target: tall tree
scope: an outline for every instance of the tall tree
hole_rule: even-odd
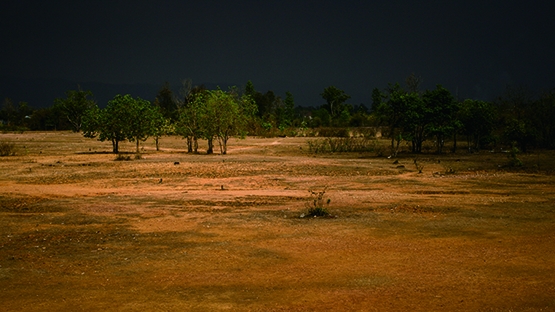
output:
[[[338,116],[343,112],[345,103],[351,97],[344,92],[344,91],[339,89],[334,86],[330,86],[324,89],[323,93],[320,94],[326,102],[324,106],[330,113],[333,119]]]
[[[127,139],[131,142],[136,142],[136,153],[140,152],[139,146],[141,141],[145,141],[147,138],[156,133],[157,128],[161,113],[158,107],[152,106],[150,102],[138,97],[133,99],[129,94],[124,96],[115,98],[116,101],[121,101],[123,106],[128,108],[127,114],[128,126],[125,134]]]
[[[218,141],[221,154],[227,154],[227,143],[230,137],[236,136],[244,137],[247,123],[256,113],[256,107],[251,98],[247,95],[239,96],[237,90],[231,89],[228,93],[218,89],[219,90],[209,91],[206,103],[206,107],[203,125],[205,138],[209,141],[209,152],[212,152],[211,147],[211,142],[215,136]]]
[[[403,98],[406,93],[398,83],[394,84],[389,83],[383,95],[378,89],[374,89],[373,94],[373,111],[377,116],[380,124],[388,126],[389,130],[389,137],[391,140],[391,146],[392,154],[396,156],[403,132],[403,122],[405,106]],[[397,141],[397,149],[395,146],[395,141]]]
[[[453,133],[455,129],[456,112],[458,108],[454,98],[450,92],[440,85],[437,85],[435,90],[426,90],[423,96],[424,104],[426,107],[426,112],[428,115],[427,121],[428,123],[427,127],[430,134],[436,137],[437,154],[441,153],[444,145],[444,139],[449,135]]]
[[[490,135],[493,129],[496,118],[494,106],[489,102],[470,99],[466,99],[461,104],[460,102],[457,117],[461,123],[462,129],[467,138],[467,142],[469,151],[472,149],[477,150],[481,148],[483,143],[483,138],[484,138]]]
[[[57,98],[54,105],[58,107],[61,112],[70,123],[72,126],[74,132],[80,132],[82,127],[84,113],[92,107],[96,105],[94,100],[90,99],[93,95],[91,91],[85,91],[78,87],[78,90],[70,90],[66,92],[66,98]]]
[[[533,93],[527,86],[508,86],[504,94],[498,99],[498,103],[501,113],[501,121],[505,127],[504,136],[509,143],[518,145],[521,151],[526,152],[528,145],[535,143],[537,136],[532,120],[532,116],[534,113],[532,109],[534,100]]]
[[[118,95],[108,102],[106,108],[100,109],[96,105],[87,111],[85,115],[84,132],[84,136],[93,138],[97,137],[101,141],[107,140],[112,141],[113,153],[119,153],[119,143],[125,140],[136,141],[136,151],[139,152],[139,142],[144,140],[155,132],[156,121],[156,109],[147,101],[140,98],[133,98],[129,95]]]
[[[189,153],[198,153],[198,139],[202,138],[203,136],[202,122],[204,118],[207,95],[208,90],[203,86],[197,86],[191,89],[179,109],[179,120],[176,127],[178,133],[187,139],[187,148]]]
[[[166,119],[172,120],[176,120],[178,115],[177,110],[178,110],[178,106],[175,100],[169,84],[166,81],[159,91],[154,101],[154,105],[159,107],[162,114]]]

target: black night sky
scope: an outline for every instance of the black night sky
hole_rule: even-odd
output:
[[[292,92],[299,106],[317,106],[323,103],[320,94],[326,86],[334,85],[352,96],[351,104],[370,104],[372,88],[385,88],[389,82],[403,82],[413,72],[422,78],[424,90],[440,83],[460,98],[491,99],[501,94],[507,85],[524,85],[539,91],[555,87],[555,21],[552,1],[356,1],[352,0],[308,1],[203,0],[189,1],[104,1],[100,0],[36,1],[2,1],[0,12],[2,55],[0,97],[29,102],[31,106],[51,105],[55,97],[62,97],[67,89],[76,89],[77,84],[92,91],[100,102],[122,92],[152,100],[166,80],[176,92],[182,79],[191,78],[194,84],[235,85],[242,87],[250,79],[258,91],[272,90],[282,97],[286,91]]]

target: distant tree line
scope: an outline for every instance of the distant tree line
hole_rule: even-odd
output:
[[[344,135],[347,131],[315,131],[319,129],[352,129],[360,127],[379,128],[383,136],[390,139],[393,153],[398,152],[402,143],[408,143],[413,153],[422,153],[424,141],[431,141],[437,153],[447,152],[447,147],[454,153],[462,141],[470,151],[500,146],[515,147],[525,152],[531,148],[555,149],[555,90],[535,96],[525,87],[508,87],[505,93],[492,102],[469,99],[458,101],[450,91],[440,85],[431,90],[420,90],[420,78],[413,74],[406,79],[404,87],[397,83],[390,83],[384,89],[376,88],[372,91],[371,107],[349,104],[350,96],[335,86],[326,87],[320,94],[324,103],[318,107],[296,107],[293,95],[286,91],[284,99],[271,91],[261,92],[256,90],[252,82],[248,81],[242,90],[237,88],[209,90],[202,86],[194,86],[190,80],[183,81],[178,91],[174,93],[167,82],[161,87],[152,102],[129,95],[117,95],[101,109],[94,100],[93,92],[79,89],[67,91],[65,98],[55,99],[51,107],[35,110],[25,102],[15,104],[8,98],[4,100],[0,112],[0,131],[48,130],[71,130],[82,133],[87,137],[111,142],[114,154],[119,152],[119,143],[123,141],[136,142],[136,152],[139,152],[139,142],[153,137],[159,150],[159,139],[165,135],[179,135],[186,139],[187,152],[198,153],[198,140],[207,140],[207,153],[213,153],[216,142],[221,154],[226,154],[229,137],[250,135],[265,136],[285,136],[306,135],[313,129],[312,133],[327,133],[331,135]]]

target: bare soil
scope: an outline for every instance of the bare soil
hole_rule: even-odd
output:
[[[227,155],[186,154],[184,139],[164,136],[157,152],[151,139],[143,144],[142,159],[135,159],[133,142],[120,146],[130,161],[116,161],[110,145],[67,132],[32,132],[20,134],[0,134],[0,140],[16,143],[16,156],[0,157],[0,310],[11,311],[456,311],[555,311],[555,153],[548,150],[520,156],[526,168],[510,168],[506,152],[482,152],[478,154],[419,155],[417,162],[424,169],[418,174],[413,155],[403,154],[396,158],[378,157],[373,153],[315,155],[308,153],[307,138],[286,138],[231,140]],[[312,203],[311,191],[325,190],[325,206],[331,217],[303,217]]]

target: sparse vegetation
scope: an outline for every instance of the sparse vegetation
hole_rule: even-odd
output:
[[[118,154],[114,160],[117,161],[129,161],[131,160],[131,156],[122,154]]]
[[[317,191],[309,190],[310,196],[310,201],[308,209],[308,213],[305,215],[301,215],[304,217],[326,217],[330,215],[327,206],[329,206],[331,199],[323,199],[327,189],[327,185],[323,190]]]
[[[307,141],[308,149],[310,153],[318,154],[319,153],[332,153],[355,152],[367,152],[374,151],[377,145],[377,141],[375,138],[361,137],[326,137],[328,138],[316,139],[311,139]]]
[[[16,150],[15,145],[13,142],[5,141],[0,141],[0,156],[15,156],[16,154]]]
[[[187,153],[181,136],[164,137],[164,151],[156,153],[154,140],[144,141],[145,161],[115,161],[109,143],[85,139],[77,133],[56,131],[6,134],[0,139],[15,143],[23,151],[0,162],[0,301],[5,311],[46,310],[124,310],[135,309],[190,311],[339,310],[368,310],[421,311],[453,309],[463,311],[532,311],[554,306],[553,236],[555,232],[554,192],[555,150],[517,154],[525,166],[514,168],[506,166],[508,152],[480,152],[468,155],[464,147],[458,152],[418,156],[417,164],[427,166],[421,175],[412,167],[416,155],[403,151],[395,158],[376,157],[370,153],[306,155],[306,138],[269,139],[249,137],[245,140],[231,139],[230,157],[205,157]],[[135,142],[124,141],[121,146],[121,158],[132,160],[135,155]],[[389,147],[389,139],[377,139],[380,145]],[[206,142],[200,141],[200,150],[206,149]]]
[[[516,143],[513,143],[513,145],[508,154],[507,157],[509,160],[509,166],[515,167],[519,167],[523,166],[523,164],[521,160],[519,159],[518,155],[520,152],[520,151],[516,145]]]
[[[421,174],[424,167],[421,163],[418,163],[418,158],[414,158],[413,161],[414,164],[419,174]]]

